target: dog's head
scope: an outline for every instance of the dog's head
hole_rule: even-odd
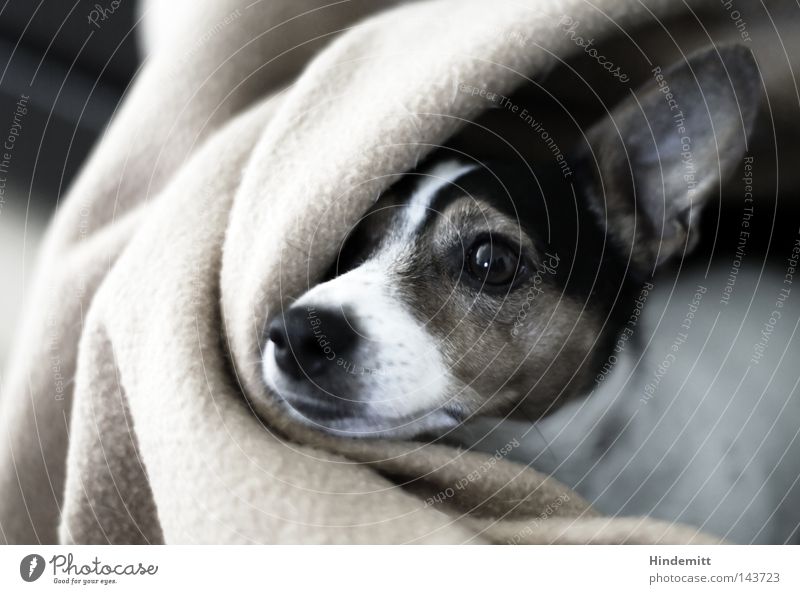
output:
[[[269,322],[263,359],[264,379],[293,416],[322,430],[340,435],[402,437],[450,429],[474,415],[518,413],[534,419],[583,389],[619,329],[620,304],[655,267],[694,245],[699,209],[743,155],[746,137],[757,107],[758,73],[750,52],[735,47],[696,55],[677,68],[653,73],[652,89],[638,92],[586,133],[586,141],[573,151],[574,178],[563,175],[563,169],[478,162],[444,153],[391,188],[348,234],[330,278],[308,291]]]

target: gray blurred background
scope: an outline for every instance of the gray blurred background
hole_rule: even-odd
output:
[[[132,0],[122,0],[109,18],[96,17],[94,25],[89,19],[97,3],[92,1],[56,0],[9,0],[0,5],[0,137],[5,143],[19,100],[28,95],[27,112],[21,119],[22,126],[10,152],[11,158],[7,174],[0,174],[0,188],[5,177],[4,193],[0,195],[0,352],[0,375],[5,367],[13,334],[28,290],[39,243],[47,221],[115,110],[140,63],[135,25],[136,3]]]

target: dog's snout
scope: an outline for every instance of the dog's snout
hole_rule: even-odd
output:
[[[358,341],[358,334],[349,321],[343,309],[325,309],[308,306],[292,308],[286,311],[284,315],[275,317],[268,327],[268,339],[274,344],[274,355],[277,366],[282,372],[296,379],[318,377],[340,361],[348,359],[354,351]]]

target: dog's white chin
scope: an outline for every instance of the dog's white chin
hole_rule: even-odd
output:
[[[288,415],[294,420],[322,432],[341,437],[363,438],[408,439],[426,433],[439,435],[451,430],[460,424],[460,420],[440,405],[432,403],[440,399],[432,397],[426,409],[404,411],[398,415],[387,415],[381,410],[376,410],[377,406],[368,406],[362,414],[350,417],[315,419],[312,413],[307,414],[298,408],[314,408],[314,397],[303,393],[302,387],[285,377],[278,369],[274,361],[274,347],[270,343],[265,350],[262,372],[265,382]]]
[[[383,439],[410,439],[422,434],[441,434],[451,430],[458,426],[460,422],[453,416],[442,410],[436,410],[420,414],[418,418],[391,418],[376,416],[343,417],[338,419],[330,419],[318,420],[293,408],[290,402],[282,398],[287,412],[293,419],[305,425],[325,433],[339,437]]]

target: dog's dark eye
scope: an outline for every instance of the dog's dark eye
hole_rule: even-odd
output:
[[[467,261],[467,269],[472,276],[483,284],[495,286],[501,286],[510,284],[514,281],[521,264],[521,256],[519,250],[497,240],[493,241],[489,238],[483,238],[475,242],[470,249]]]

